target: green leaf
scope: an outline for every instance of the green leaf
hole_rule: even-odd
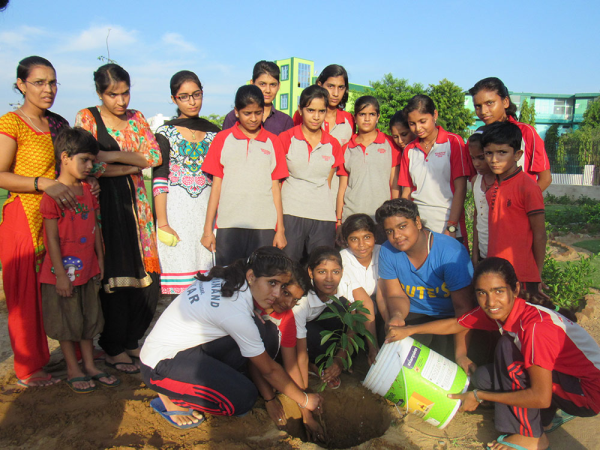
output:
[[[322,313],[317,320],[324,320],[338,317],[338,314],[333,312],[324,312],[326,313]]]
[[[322,354],[318,356],[315,360],[315,364],[319,365],[318,364],[326,357],[326,354]]]
[[[352,328],[354,324],[354,320],[352,315],[350,314],[345,314],[343,318],[343,323]]]
[[[354,320],[359,322],[363,322],[363,323],[368,321],[368,319],[365,315],[359,314],[358,314],[354,316]],[[368,314],[368,311],[367,312]]]
[[[342,358],[341,359],[343,366],[344,370],[348,370],[349,366],[348,361],[347,363],[346,359]]]
[[[358,345],[355,340],[356,335],[355,337],[351,339],[351,340],[353,347],[358,354],[359,349]]]
[[[348,345],[348,337],[346,333],[342,334],[341,344],[341,348],[345,350],[347,349]]]
[[[325,389],[327,385],[328,384],[323,382],[322,385],[321,383],[317,389],[318,392],[323,392]]]
[[[323,345],[334,335],[334,331],[329,331],[325,330],[321,332],[322,337],[320,346],[321,345]]]
[[[327,349],[325,353],[327,355],[331,356],[335,355],[335,352],[337,344],[336,342],[333,342]],[[331,365],[329,364],[326,366],[328,367]]]
[[[355,343],[362,349],[366,348],[365,347],[365,343],[363,339],[360,336],[356,335],[355,334],[354,339]]]
[[[364,334],[364,335],[371,343],[375,345],[376,344],[374,336],[368,331],[367,330]]]

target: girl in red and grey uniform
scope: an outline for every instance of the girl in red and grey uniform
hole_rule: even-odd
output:
[[[239,258],[246,258],[258,247],[272,245],[281,248],[286,246],[281,198],[280,181],[288,176],[284,153],[279,138],[262,127],[262,118],[264,107],[264,98],[260,89],[253,85],[245,85],[236,92],[235,109],[238,121],[233,127],[216,134],[202,165],[202,171],[213,176],[213,184],[208,204],[203,236],[200,242],[210,251],[216,251],[216,264],[227,265]],[[212,228],[218,211],[218,218],[216,224],[218,231],[216,239]]]
[[[542,192],[551,184],[552,180],[549,162],[543,141],[533,126],[516,121],[517,106],[511,101],[508,90],[502,81],[494,76],[479,81],[469,91],[473,98],[473,102],[476,114],[486,125],[496,122],[502,122],[506,121],[516,124],[522,132],[522,141],[521,148],[525,155],[519,160],[519,166],[523,167],[523,171],[539,185]]]
[[[340,146],[337,140],[321,127],[325,118],[328,99],[328,92],[320,86],[314,85],[305,89],[300,96],[299,111],[303,123],[283,133],[279,136],[286,155],[286,159],[289,175],[282,187],[283,219],[286,232],[287,245],[283,251],[294,260],[299,262],[305,251],[308,255],[316,247],[326,245],[333,246],[335,239],[335,212],[331,207],[332,201],[330,187],[336,170],[342,167],[344,162]]]
[[[464,204],[467,187],[467,178],[474,174],[469,154],[464,145],[463,139],[458,135],[448,132],[436,124],[438,112],[432,99],[425,95],[416,95],[408,103],[404,110],[411,131],[418,137],[407,146],[403,153],[398,184],[402,187],[401,197],[413,200],[419,209],[421,218],[425,219],[430,230],[457,238],[461,243],[466,235],[466,229],[464,219]]]
[[[282,251],[273,247],[264,247],[257,250],[247,259],[240,259],[226,267],[216,266],[206,275],[198,274],[198,279],[170,304],[161,316],[145,342],[140,355],[142,376],[146,385],[158,393],[158,397],[151,402],[151,406],[172,425],[182,429],[198,426],[204,419],[200,412],[218,415],[242,416],[253,407],[257,397],[256,387],[242,372],[247,362],[273,387],[298,403],[301,409],[315,410],[320,406],[321,398],[315,394],[308,394],[299,389],[282,367],[274,361],[265,349],[254,312],[254,308],[271,309],[281,293],[282,288],[290,279],[292,263]]]
[[[340,184],[337,199],[337,221],[339,225],[353,214],[363,213],[374,219],[376,209],[385,201],[399,196],[399,188],[397,184],[401,153],[390,137],[378,130],[377,126],[380,115],[380,107],[376,98],[371,96],[363,96],[356,100],[354,108],[358,132],[343,148],[345,174],[340,176]],[[381,241],[385,241],[385,236],[381,236]]]
[[[494,363],[477,368],[466,356],[457,350],[457,362],[472,374],[471,381],[477,389],[461,394],[452,394],[448,397],[462,400],[462,411],[474,411],[483,400],[495,403],[495,428],[502,433],[487,449],[549,449],[549,440],[547,435],[575,416],[590,417],[600,413],[600,349],[592,337],[581,327],[552,309],[532,304],[518,297],[520,286],[512,265],[504,259],[493,257],[484,260],[476,267],[473,280],[478,307],[460,317],[404,327],[391,327],[386,341],[399,340],[411,335],[427,333],[462,336],[462,344],[457,347],[466,350],[465,331],[469,329],[500,331],[501,335],[495,351]]]
[[[411,142],[416,139],[416,135],[412,132],[410,128],[405,114],[403,110],[399,110],[394,114],[390,120],[389,124],[390,134],[392,138],[398,147],[403,151],[407,146]]]

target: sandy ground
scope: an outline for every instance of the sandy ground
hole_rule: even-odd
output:
[[[182,431],[168,425],[148,405],[156,395],[144,385],[139,375],[118,374],[124,383],[116,389],[101,388],[90,394],[83,395],[72,392],[64,382],[51,388],[23,389],[16,386],[6,322],[7,316],[5,304],[0,294],[0,448],[5,450],[28,449],[60,450],[139,449],[318,449],[318,445],[302,442],[303,432],[298,408],[287,399],[282,398],[289,420],[286,430],[278,430],[268,417],[262,399],[258,401],[251,413],[242,418],[208,416],[206,423],[195,429]],[[342,386],[338,391],[326,391],[324,420],[332,441],[331,448],[383,449],[481,449],[497,436],[493,423],[493,410],[479,410],[474,413],[459,413],[445,430],[438,430],[412,415],[402,417],[392,404],[364,389],[360,383],[368,371],[364,361],[358,361],[354,374],[342,374]],[[575,419],[550,435],[552,449],[600,449],[600,417]],[[57,342],[49,340],[52,355],[48,370],[55,376],[65,379],[65,367]],[[581,319],[581,324],[600,343],[599,305]],[[157,315],[166,307],[168,301],[165,297],[160,303]]]

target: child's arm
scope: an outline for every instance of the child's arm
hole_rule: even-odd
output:
[[[411,193],[412,191],[411,187],[407,186],[402,186],[401,194],[401,198],[410,200]]]
[[[479,261],[479,246],[477,226],[477,206],[475,206],[473,214],[473,239],[472,237],[473,242],[472,253],[471,258],[473,266],[476,267]]]
[[[115,177],[127,175],[137,174],[141,173],[142,168],[134,165],[108,164],[107,163],[105,170],[101,176],[104,177]],[[125,153],[127,152],[106,152],[109,153]],[[134,155],[132,154],[140,155],[135,153],[127,153]]]
[[[177,233],[169,224],[167,213],[167,203],[168,199],[167,197],[168,193],[160,193],[154,197],[154,204],[156,216],[157,227],[163,231],[175,236],[177,238],[177,242],[181,240]]]
[[[367,353],[369,366],[375,362],[375,358],[379,350],[376,340],[377,338],[375,317],[373,300],[371,298],[362,287],[352,290],[354,301],[362,301],[364,307],[370,312],[364,316],[368,319],[364,324],[366,329],[373,337],[375,341],[374,343],[367,339],[368,349]]]
[[[104,277],[104,252],[100,222],[97,218],[96,222],[95,235],[95,250],[100,271],[100,276],[99,280],[102,280]]]
[[[388,326],[404,326],[405,324],[404,320],[410,311],[410,299],[406,294],[401,285],[399,279],[380,279],[379,287],[383,298],[387,306],[389,320],[387,323]]]
[[[545,256],[547,238],[545,226],[545,213],[539,213],[537,214],[529,215],[529,220],[533,235],[533,240],[532,249],[535,261],[538,268],[541,280]],[[545,298],[549,298],[542,290],[542,284],[541,282],[539,292]]]
[[[390,179],[391,199],[399,198],[400,196],[401,187],[398,184],[398,180],[400,168],[401,167],[398,165],[392,168]]]
[[[302,390],[308,389],[308,370],[309,360],[307,348],[307,338],[297,339],[297,346],[296,344],[297,351],[297,355],[298,365],[302,378],[302,382],[303,384],[299,386]]]
[[[213,253],[216,249],[216,240],[213,231],[213,226],[216,215],[219,202],[222,183],[222,178],[214,176],[213,179],[211,191],[208,203],[203,235],[201,239],[202,245],[207,249]]]
[[[60,242],[58,226],[58,219],[44,219],[44,224],[47,238],[48,254],[50,256],[54,271],[57,278],[56,283],[56,290],[58,294],[63,297],[68,297],[72,296],[73,286],[64,268],[62,261],[62,257],[60,247]]]
[[[552,181],[551,171],[549,169],[538,173],[538,178],[537,183],[543,193],[550,185]]]
[[[395,326],[390,326],[386,338],[386,343],[404,339],[415,334],[424,334],[447,335],[456,334],[469,329],[459,324],[458,320],[455,318],[448,318],[417,325]]]
[[[339,188],[337,196],[336,207],[336,219],[339,224],[341,221],[344,203],[344,198],[348,183],[348,176],[344,175],[339,177]]]
[[[457,177],[454,181],[454,192],[450,210],[450,214],[447,222],[457,225],[463,213],[464,209],[464,204],[466,195],[467,187],[467,177]],[[456,233],[450,233],[446,228],[443,233],[452,237],[456,237]]]
[[[287,245],[287,241],[285,235],[285,230],[283,222],[283,213],[281,191],[281,182],[278,180],[272,180],[272,190],[273,198],[277,214],[277,218],[276,231],[275,236],[273,242],[273,246],[282,249]]]

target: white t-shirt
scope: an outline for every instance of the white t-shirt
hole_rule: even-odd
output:
[[[162,314],[141,349],[140,358],[145,365],[154,368],[161,360],[173,358],[178,352],[204,344],[229,335],[236,341],[243,356],[249,358],[257,356],[265,352],[264,345],[253,318],[253,299],[247,283],[231,297],[222,297],[221,292],[222,279],[215,278],[207,282],[196,281],[174,300]]]
[[[344,249],[340,251],[342,258],[343,267],[344,271],[342,281],[338,289],[338,296],[342,295],[347,298],[350,302],[353,302],[352,291],[361,287],[366,291],[367,295],[371,296],[376,293],[378,276],[379,254],[381,246],[376,244],[373,249],[372,258],[369,266],[365,268],[356,258],[349,249]]]
[[[306,296],[302,297],[298,303],[294,306],[293,311],[296,323],[296,329],[297,339],[305,339],[307,336],[306,324],[320,316],[327,306],[327,304],[332,303],[330,299],[327,303],[323,303],[315,293],[311,289]]]
[[[474,179],[473,186],[474,201],[477,215],[477,229],[478,235],[479,251],[481,258],[486,258],[487,256],[489,233],[488,221],[489,211],[489,206],[486,197],[486,193],[482,188],[482,180],[483,176],[481,174],[477,174],[476,178]]]

